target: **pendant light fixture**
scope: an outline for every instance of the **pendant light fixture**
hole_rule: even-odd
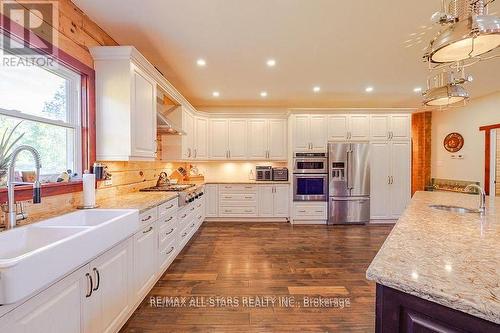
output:
[[[470,98],[469,94],[462,84],[472,81],[472,76],[464,74],[463,69],[460,69],[460,73],[463,77],[454,78],[454,72],[450,73],[444,72],[439,74],[428,80],[428,89],[423,94],[424,99],[423,102],[425,106],[436,107],[436,106],[443,107],[457,104],[461,102],[464,103]]]
[[[499,17],[488,14],[488,5],[495,0],[442,0],[442,11],[435,13],[432,17],[432,21],[447,27],[442,31],[432,40],[424,57],[431,63],[448,63],[467,60],[476,58],[495,49],[500,46],[500,19]]]

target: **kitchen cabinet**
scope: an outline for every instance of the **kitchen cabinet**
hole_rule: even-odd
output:
[[[294,151],[325,151],[327,142],[327,116],[323,115],[295,115],[293,119],[293,147]]]
[[[286,119],[274,119],[270,120],[262,119],[250,119],[248,122],[248,131],[247,135],[248,147],[247,151],[249,160],[287,160],[286,127]]]
[[[410,183],[411,185],[411,143],[408,141],[403,141],[391,142],[388,141],[384,142],[371,142],[371,200],[370,204],[371,210],[371,219],[395,219],[399,218],[409,202],[411,194]]]
[[[289,185],[260,185],[258,188],[258,215],[261,217],[282,217],[289,218]]]
[[[210,119],[210,159],[225,160],[229,159],[242,160],[246,159],[247,153],[247,138],[246,134],[247,130],[247,121],[240,119]]]
[[[359,140],[357,141],[369,140],[369,135],[370,131],[369,122],[370,120],[369,115],[353,114],[355,115],[332,115],[328,117],[328,141],[338,141]]]
[[[133,305],[131,290],[132,264],[132,251],[133,242],[128,240],[116,246],[90,263],[89,270],[87,274],[91,274],[92,280],[92,291],[86,294],[84,310],[85,324],[85,332],[117,332],[131,310]]]
[[[151,222],[134,235],[134,251],[133,260],[134,285],[133,289],[134,293],[134,299],[142,299],[147,293],[155,281],[157,270],[158,234],[156,222]]]
[[[411,115],[407,114],[394,114],[390,115],[370,115],[370,138],[372,141],[379,140],[411,140]]]
[[[157,151],[156,142],[156,96],[157,84],[151,71],[155,68],[150,64],[132,47],[91,47],[90,50],[94,59],[94,63],[96,74],[96,154],[98,160],[118,161],[141,160],[151,161],[155,160]]]
[[[194,129],[195,127],[194,148],[194,159],[199,160],[204,160],[208,159],[208,143],[209,139],[208,124],[208,118],[204,117],[197,116],[195,119],[195,124]]]
[[[209,217],[217,217],[218,215],[218,185],[216,184],[209,184],[205,185],[205,194],[206,212],[206,216]]]
[[[194,115],[189,112],[182,110],[182,130],[187,133],[181,137],[182,143],[182,155],[183,159],[194,159],[195,127],[195,119]]]

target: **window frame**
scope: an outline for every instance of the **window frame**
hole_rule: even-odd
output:
[[[80,134],[75,136],[81,141],[81,147],[80,162],[81,170],[90,170],[96,159],[95,94],[95,70],[72,56],[53,45],[56,56],[42,52],[41,54],[52,58],[56,62],[66,68],[76,73],[80,76],[80,107],[81,111],[80,128],[79,126]],[[6,16],[0,13],[0,33],[10,38],[16,39],[21,41],[28,42],[25,36],[28,36],[31,46],[43,49],[43,45],[36,45],[38,39],[33,32],[11,20]],[[42,185],[42,196],[44,197],[82,191],[82,181],[74,181],[65,183],[48,183]],[[15,188],[15,196],[17,201],[28,200],[32,197],[32,186],[19,186]],[[7,202],[7,189],[4,188],[0,190],[0,203]]]

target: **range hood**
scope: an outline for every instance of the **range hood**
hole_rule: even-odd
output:
[[[157,131],[159,134],[170,135],[187,135],[176,123],[169,119],[168,115],[173,113],[177,108],[182,107],[174,104],[166,103],[168,99],[163,96],[157,96]]]

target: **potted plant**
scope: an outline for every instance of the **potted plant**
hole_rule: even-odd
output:
[[[25,135],[23,133],[16,137],[12,137],[18,126],[23,122],[18,122],[10,131],[8,127],[5,129],[0,142],[0,187],[5,187],[7,183],[7,175],[11,157],[11,153],[12,149],[17,142]]]

